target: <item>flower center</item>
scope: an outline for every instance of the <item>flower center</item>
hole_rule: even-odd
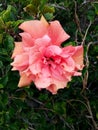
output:
[[[52,65],[50,64],[55,61],[54,60],[52,57],[48,57],[44,56],[42,59],[43,63],[47,65]]]

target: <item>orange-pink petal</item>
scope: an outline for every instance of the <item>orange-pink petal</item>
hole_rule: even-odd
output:
[[[39,38],[45,35],[47,31],[47,26],[45,26],[43,22],[36,20],[30,20],[32,21],[27,21],[22,23],[19,27],[21,29],[30,34],[34,39]]]
[[[25,53],[21,54],[23,55],[17,55],[14,59],[14,61],[10,64],[13,66],[12,70],[15,70],[15,68],[19,70],[23,70],[27,68],[29,63],[28,55]]]
[[[31,78],[26,75],[25,73],[21,73],[20,82],[19,80],[18,87],[22,87],[30,85],[31,81],[32,82]]]
[[[18,55],[24,52],[23,47],[23,46],[22,42],[15,42],[15,46],[12,56],[13,59],[16,55]]]
[[[76,63],[78,68],[81,69],[83,69],[83,46],[79,46],[75,47],[76,49],[76,50],[73,56],[72,57],[75,62]]]
[[[23,32],[24,33],[20,33],[21,38],[22,36],[22,41],[25,47],[32,47],[34,44],[34,40],[29,33]]]
[[[53,94],[57,94],[57,91],[60,89],[62,89],[66,87],[68,82],[68,80],[61,81],[59,80],[54,80],[52,84],[46,88],[46,89],[52,93]]]
[[[64,30],[58,21],[52,21],[54,22],[50,22],[49,29],[48,30],[48,34],[51,38],[52,42],[52,44],[59,45],[70,37]]]
[[[49,24],[44,17],[43,15],[40,20],[42,23],[43,21],[44,26],[48,27],[49,25]]]

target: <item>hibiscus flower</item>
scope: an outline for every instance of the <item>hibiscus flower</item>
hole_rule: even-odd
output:
[[[63,29],[59,22],[60,21],[53,21],[49,23],[42,16],[41,20],[35,20],[27,21],[23,23],[18,27],[24,31],[24,32],[20,34],[22,38],[22,42],[15,42],[15,47],[13,52],[12,57],[15,60],[10,64],[13,66],[12,70],[18,70],[20,74],[20,80],[18,85],[19,87],[26,86],[31,84],[31,82],[34,82],[36,86],[39,90],[44,89],[42,88],[49,90],[52,94],[56,94],[59,88],[60,89],[66,87],[68,82],[71,81],[72,76],[80,76],[82,72],[78,72],[78,71],[83,69],[83,47],[81,46],[75,46],[77,47],[72,46],[68,46],[63,48],[59,45],[70,37]]]

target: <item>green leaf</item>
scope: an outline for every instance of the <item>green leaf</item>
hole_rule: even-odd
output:
[[[41,2],[41,0],[32,0],[31,3],[31,4],[37,8],[38,8]]]
[[[2,29],[5,29],[5,25],[3,20],[1,16],[0,19],[0,33]]]
[[[4,122],[4,118],[3,115],[2,117],[3,113],[2,111],[0,114],[0,126],[3,126]]]
[[[14,27],[14,31],[16,31],[18,29],[19,23],[20,25],[23,21],[24,23],[24,20],[16,20],[18,21],[13,21],[12,24],[13,29]]]
[[[41,0],[40,9],[40,10],[44,10],[43,9],[48,0]]]
[[[10,20],[12,20],[12,21],[16,19],[16,11],[14,7],[10,5],[8,5],[7,9],[3,12],[2,12],[1,16],[4,21],[6,22]]]
[[[45,5],[42,11],[43,14],[48,13],[54,13],[55,11],[54,7],[46,5]]]
[[[24,9],[24,11],[31,15],[37,15],[38,11],[38,9],[35,5],[31,4],[27,5]]]
[[[1,60],[0,62],[0,68],[4,67],[3,66],[3,62]]]
[[[14,40],[12,36],[8,35],[7,34],[4,41],[4,45],[5,47],[8,51],[9,52],[13,50],[14,46],[13,42],[14,44]]]
[[[1,83],[0,85],[0,89],[4,88],[4,87]]]
[[[47,20],[52,20],[54,18],[53,13],[45,13],[44,15]]]
[[[3,84],[1,85],[6,86],[8,82],[8,76],[7,75],[3,77],[0,79],[0,84]]]
[[[2,99],[3,105],[7,105],[8,101],[8,95],[5,93],[2,94]]]
[[[0,34],[0,45],[2,43],[3,39],[3,34]]]
[[[61,115],[62,114],[64,114],[65,116],[66,112],[66,103],[64,102],[57,102],[59,103],[55,103],[53,107],[55,112]]]
[[[92,3],[93,6],[95,10],[95,12],[98,16],[98,2],[94,2],[96,3]]]
[[[88,20],[93,21],[94,21],[95,16],[95,12],[93,10],[89,10],[87,16]]]
[[[98,120],[98,113],[96,113],[96,117]]]
[[[0,56],[3,55],[8,55],[8,53],[6,49],[2,48],[0,48]]]

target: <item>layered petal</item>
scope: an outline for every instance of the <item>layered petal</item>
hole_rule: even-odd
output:
[[[70,57],[75,53],[76,49],[74,46],[70,45],[68,46],[67,46],[63,48],[62,47],[62,52],[61,56],[65,58]]]
[[[15,42],[15,47],[13,52],[12,57],[13,58],[18,55],[19,55],[24,52],[23,47],[23,43],[21,42]]]
[[[56,55],[60,55],[62,51],[62,50],[59,46],[53,45],[51,45],[47,47],[45,51],[45,56],[48,57],[55,56]]]
[[[38,50],[43,51],[43,50],[40,50],[41,48],[44,48],[51,44],[49,44],[51,40],[50,38],[48,35],[44,35],[42,38],[39,38],[35,40],[35,46],[38,47]],[[40,49],[39,48],[40,48]]]
[[[48,34],[52,41],[52,44],[60,46],[60,44],[66,40],[70,37],[63,29],[59,22],[57,21],[52,21],[54,22],[50,22],[49,29],[48,30]]]
[[[68,82],[67,80],[62,81],[58,80],[53,80],[52,84],[46,88],[46,89],[52,93],[53,94],[57,94],[57,91],[60,89],[62,89],[66,87]]]
[[[70,57],[69,57],[65,59],[66,60],[62,62],[61,65],[63,67],[64,71],[69,72],[73,72],[75,68],[75,64],[74,60]]]
[[[22,38],[23,45],[26,47],[32,47],[34,44],[34,38],[32,38],[30,34],[25,32],[21,33],[20,34],[20,35]]]
[[[38,75],[37,74],[38,78],[37,76],[36,79],[34,82],[36,86],[39,90],[44,89],[46,89],[51,83],[51,78],[49,77],[44,77],[44,78]]]
[[[44,17],[43,15],[40,20],[44,25],[45,26],[48,28],[49,26],[49,24]]]
[[[27,54],[28,53],[23,53],[22,55],[18,55],[14,58],[14,62],[11,63],[12,67],[13,66],[12,70],[17,70],[22,71],[26,69],[27,69],[27,68],[29,64],[29,58]]]
[[[75,62],[78,69],[82,70],[84,65],[83,64],[83,46],[78,46],[77,45],[76,50],[72,57]]]
[[[39,38],[43,36],[47,33],[47,26],[45,26],[43,22],[38,20],[30,20],[32,21],[27,21],[22,23],[19,27],[21,29],[30,34],[34,39]]]
[[[20,87],[27,86],[31,84],[32,80],[31,78],[24,73],[21,73],[20,82],[19,80],[18,87]]]

